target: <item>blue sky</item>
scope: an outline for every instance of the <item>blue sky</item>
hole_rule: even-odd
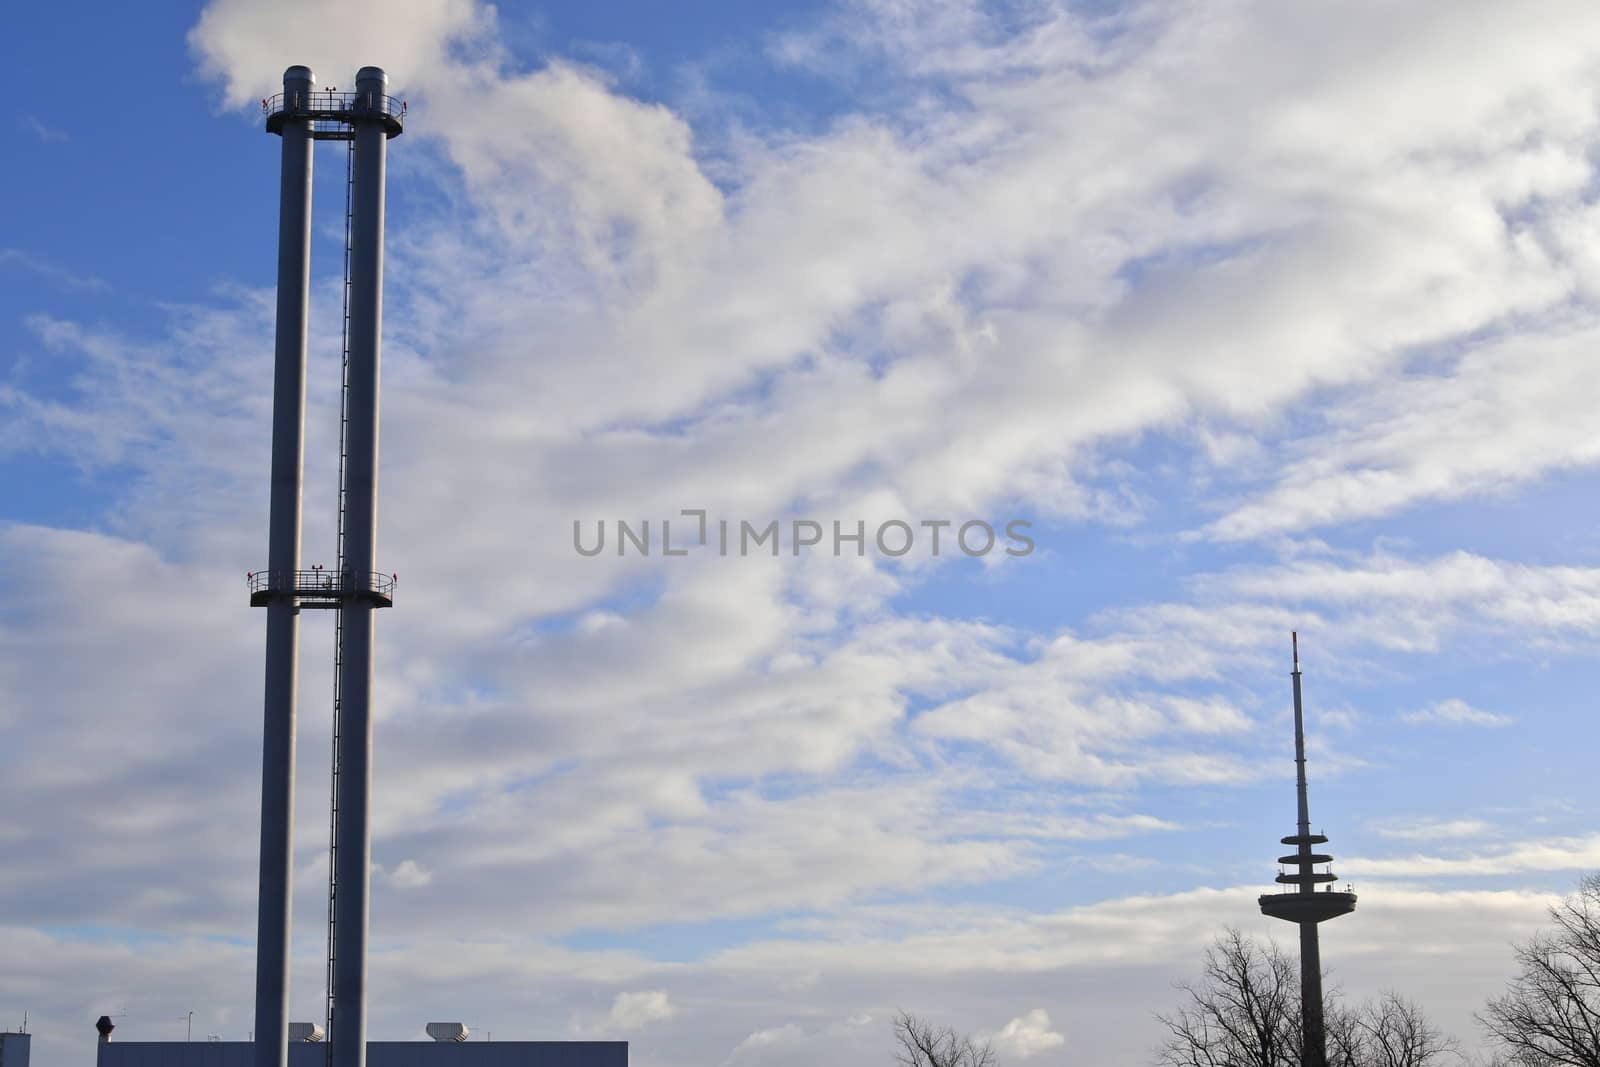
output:
[[[1597,141],[1600,35],[1584,3],[1538,0],[1536,17],[1495,3],[1310,5],[1290,15],[1263,0],[1115,3],[514,4],[213,1],[179,8],[12,12],[0,75],[11,146],[0,184],[0,657],[0,962],[0,1026],[29,1011],[43,1067],[81,1055],[94,1016],[126,1006],[128,1037],[249,1032],[262,636],[241,579],[263,563],[278,161],[255,104],[295,62],[336,86],[376,62],[411,108],[390,156],[380,557],[402,583],[379,628],[372,1037],[405,1038],[444,1015],[511,1037],[627,1037],[641,1065],[882,1063],[902,1006],[996,1039],[1007,1064],[1145,1063],[1174,990],[1222,923],[1273,934],[1253,908],[1293,818],[1287,635],[1298,629],[1307,673],[1313,815],[1362,904],[1327,933],[1324,956],[1353,1000],[1397,987],[1473,1048],[1472,1013],[1511,976],[1510,944],[1600,859],[1585,753],[1600,739],[1587,699],[1600,622]],[[578,556],[571,524],[676,518],[687,507],[733,521],[1031,521],[1032,555],[754,558]],[[293,1015],[320,1012],[330,634],[325,618],[304,626]],[[318,148],[305,559],[331,563],[342,148]]]

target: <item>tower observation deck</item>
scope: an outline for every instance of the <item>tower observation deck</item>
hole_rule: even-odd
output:
[[[1278,858],[1278,863],[1289,869],[1277,875],[1276,881],[1295,890],[1261,895],[1258,901],[1262,914],[1298,924],[1300,933],[1303,1063],[1307,1067],[1327,1067],[1318,924],[1352,912],[1356,905],[1356,893],[1332,889],[1336,876],[1331,869],[1332,855],[1313,851],[1313,846],[1327,844],[1327,836],[1310,831],[1307,790],[1304,723],[1297,635],[1293,633],[1293,687],[1298,821],[1296,834],[1280,838],[1281,844],[1295,846],[1296,852]]]

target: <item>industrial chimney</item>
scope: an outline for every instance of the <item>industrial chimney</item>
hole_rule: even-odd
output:
[[[404,103],[388,95],[385,71],[365,66],[355,76],[355,92],[318,90],[310,68],[292,65],[284,73],[282,94],[262,102],[266,128],[282,140],[268,568],[247,574],[251,604],[267,608],[264,729],[255,1017],[256,1067],[288,1067],[288,1003],[299,612],[319,608],[336,612],[332,835],[330,857],[327,1028],[333,1067],[364,1067],[366,1048],[365,984],[370,856],[369,802],[371,785],[373,613],[392,604],[394,577],[376,570],[378,433],[386,142],[402,132]],[[310,261],[313,145],[322,139],[346,143],[344,324],[337,569],[301,569],[301,517]]]
[[[96,1022],[95,1027],[99,1034],[99,1044],[106,1044],[110,1042],[112,1033],[115,1029],[115,1025],[107,1015],[102,1015]]]

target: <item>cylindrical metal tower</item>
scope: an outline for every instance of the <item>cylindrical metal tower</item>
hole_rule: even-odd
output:
[[[383,246],[385,196],[387,75],[377,67],[363,67],[358,74],[352,116],[355,137],[350,252],[348,410],[346,478],[346,563],[359,589],[374,570],[377,510]],[[371,688],[374,603],[358,595],[346,607],[342,630],[341,763],[338,782],[336,937],[334,974],[333,1067],[364,1067],[366,947],[369,907],[371,754],[372,750]]]
[[[1330,886],[1319,892],[1316,887],[1337,880],[1331,870],[1316,871],[1314,866],[1332,864],[1332,855],[1312,852],[1312,846],[1327,843],[1327,837],[1310,831],[1307,789],[1304,723],[1297,635],[1292,635],[1293,655],[1293,686],[1297,799],[1297,834],[1282,838],[1280,843],[1296,846],[1296,853],[1278,858],[1280,863],[1294,870],[1277,875],[1278,883],[1297,886],[1297,891],[1263,895],[1258,900],[1263,914],[1299,924],[1301,956],[1302,1060],[1304,1067],[1326,1067],[1326,1044],[1318,924],[1353,911],[1358,900],[1353,892],[1336,892]]]
[[[292,594],[267,599],[267,616],[255,1021],[257,1067],[287,1067],[288,969],[291,926],[293,797],[295,772],[298,607]],[[313,138],[310,118],[289,118],[279,129],[282,143],[268,567],[269,575],[298,573],[301,559],[304,428],[311,224]],[[292,65],[283,76],[285,105],[291,113],[305,109],[315,82],[310,68]]]
[[[373,610],[392,605],[393,576],[375,572],[382,269],[386,141],[402,131],[404,106],[387,95],[387,77],[379,67],[360,70],[355,93],[314,90],[311,70],[297,65],[285,73],[283,95],[262,102],[267,128],[283,141],[269,565],[248,575],[252,604],[268,608],[267,661],[256,1011],[257,1067],[286,1067],[298,611],[309,607],[338,611],[334,856],[330,886],[334,925],[330,981],[333,1009],[332,1058],[336,1067],[363,1067],[365,1052],[365,956],[369,888]],[[300,567],[312,146],[316,140],[341,140],[352,144],[347,253],[344,424],[341,434],[340,567],[336,573]]]

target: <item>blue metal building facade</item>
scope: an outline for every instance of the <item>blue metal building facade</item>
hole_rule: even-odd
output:
[[[628,1067],[628,1043],[624,1041],[517,1041],[493,1042],[374,1041],[367,1044],[367,1067]],[[130,1042],[102,1042],[95,1067],[255,1067],[255,1044],[248,1042]],[[323,1044],[295,1043],[289,1046],[289,1067],[326,1067],[328,1050]]]
[[[0,1032],[0,1067],[29,1067],[31,1034],[18,1032]]]

